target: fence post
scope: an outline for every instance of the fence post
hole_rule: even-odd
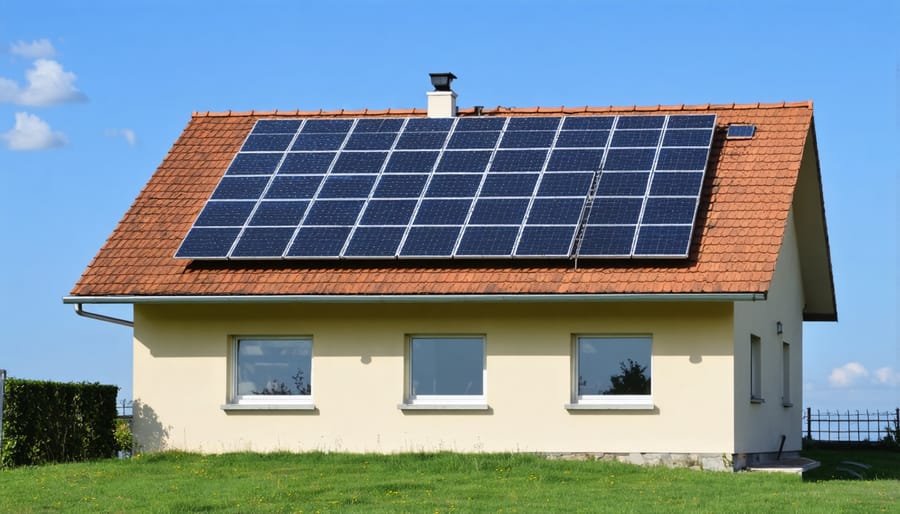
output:
[[[807,407],[807,439],[811,441],[812,440],[811,433],[811,407]]]
[[[5,389],[6,373],[6,369],[0,369],[0,453],[2,453],[3,427],[4,396]]]

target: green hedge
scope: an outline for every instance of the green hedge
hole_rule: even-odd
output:
[[[56,462],[69,462],[111,457],[116,454],[115,425],[117,415],[116,402],[118,387],[93,383],[64,383],[8,378],[5,383],[2,443],[0,450],[0,465],[8,467]]]

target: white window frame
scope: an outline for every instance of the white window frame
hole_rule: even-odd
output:
[[[762,395],[762,368],[763,364],[762,349],[762,341],[761,337],[751,334],[750,339],[750,346],[749,350],[750,356],[749,362],[750,374],[750,399],[751,403],[764,403],[764,399]]]
[[[782,341],[782,405],[785,407],[791,407],[793,406],[791,394],[791,368],[790,343]]]
[[[571,403],[565,405],[568,410],[596,410],[611,409],[634,410],[653,410],[655,406],[653,399],[654,382],[652,378],[653,372],[653,335],[642,334],[612,335],[608,334],[580,334],[573,336],[571,348]],[[649,364],[651,384],[651,391],[649,395],[579,395],[579,364],[578,359],[580,342],[584,339],[637,340],[650,341],[650,360]]]
[[[438,335],[426,334],[416,334],[406,336],[405,375],[405,402],[397,406],[402,410],[483,410],[488,409],[487,401],[486,338],[485,334],[460,334],[454,335],[442,334]],[[482,347],[482,389],[481,394],[471,395],[413,395],[413,376],[412,362],[413,352],[413,342],[418,339],[439,340],[465,339],[480,340]]]
[[[222,406],[223,410],[263,410],[268,409],[277,410],[281,409],[294,410],[311,410],[315,408],[312,395],[255,395],[239,394],[238,372],[239,368],[239,346],[242,341],[255,341],[259,342],[276,341],[294,341],[308,343],[310,348],[310,371],[307,380],[311,387],[314,373],[313,356],[313,338],[309,336],[234,336],[231,341],[229,381],[229,403]]]

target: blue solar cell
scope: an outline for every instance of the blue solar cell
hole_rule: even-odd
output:
[[[472,202],[471,198],[462,200],[423,200],[416,214],[414,221],[414,225],[462,225],[466,220]]]
[[[435,172],[459,172],[480,173],[484,172],[490,159],[491,155],[491,151],[445,151],[442,155]]]
[[[500,135],[500,132],[484,132],[480,131],[466,132],[460,132],[456,131],[451,137],[446,148],[455,149],[471,149],[494,148]]]
[[[269,181],[269,176],[243,177],[229,177],[225,176],[221,181],[212,194],[211,199],[215,200],[238,199],[257,199],[261,195]]]
[[[663,256],[682,257],[687,255],[690,246],[691,226],[642,226],[640,229],[634,254],[636,256]]]
[[[375,257],[391,257],[396,255],[399,246],[405,232],[405,227],[359,227],[352,236],[344,254],[346,256]]]
[[[538,173],[527,173],[523,174],[515,173],[488,173],[482,186],[480,193],[480,197],[519,197],[523,196],[530,197],[534,192],[534,188],[537,182],[539,175]]]
[[[457,123],[455,128],[455,132],[474,131],[498,131],[502,129],[506,121],[506,118],[473,117],[469,118],[460,118]]]
[[[494,159],[491,165],[491,171],[497,171],[501,172],[512,171],[522,172],[535,171],[540,171],[543,167],[547,152],[546,150],[501,150],[496,152]]]
[[[383,175],[377,185],[373,194],[373,198],[418,198],[424,189],[428,176],[424,174],[404,174],[402,175]]]
[[[647,202],[642,219],[642,224],[693,224],[697,198],[689,198],[649,197]]]
[[[442,148],[447,136],[448,132],[404,132],[397,143],[396,148],[399,149],[438,149]]]
[[[225,258],[227,254],[241,230],[240,228],[201,228],[195,227],[190,230],[176,253],[176,258]]]
[[[242,226],[248,218],[256,203],[255,201],[210,201],[206,205],[195,222],[194,226]]]
[[[647,190],[647,186],[650,172],[602,172],[596,192],[596,196],[644,196]]]
[[[366,208],[360,221],[360,225],[408,225],[417,204],[417,200],[370,200]]]
[[[231,257],[235,258],[240,257],[258,257],[262,258],[266,257],[271,258],[279,257],[283,254],[295,231],[294,227],[287,228],[283,227],[276,228],[248,228],[242,233],[235,246],[232,252]]]
[[[332,199],[337,198],[368,198],[377,177],[376,175],[331,175],[325,181],[319,193],[318,198]]]
[[[557,117],[512,117],[507,126],[507,131],[534,130],[550,130],[554,131],[558,128],[561,118]]]
[[[386,150],[391,149],[397,136],[397,133],[391,133],[375,132],[369,133],[354,131],[351,135],[345,146],[345,150]]]
[[[610,132],[606,130],[601,131],[564,131],[560,132],[555,145],[557,148],[570,147],[568,148],[583,147],[601,148],[605,147]]]
[[[569,256],[577,225],[572,225],[566,226],[525,226],[515,252],[517,256]]]
[[[518,235],[519,227],[499,227],[467,226],[464,231],[456,252],[456,256],[507,256],[511,255]]]
[[[241,149],[242,152],[255,151],[283,151],[287,149],[293,139],[293,134],[279,134],[277,135],[267,134],[261,135],[249,135]]]
[[[587,223],[592,224],[612,225],[613,224],[636,224],[639,220],[643,199],[639,197],[628,197],[624,198],[619,197],[615,198],[595,198],[592,203],[589,213]]]
[[[432,131],[439,132],[448,132],[452,127],[454,119],[452,118],[413,118],[408,120],[403,132],[428,132]]]
[[[622,129],[644,129],[663,128],[666,116],[639,116],[620,116],[616,128],[617,130]]]
[[[603,155],[603,150],[599,149],[583,150],[554,150],[551,154],[550,160],[547,166],[547,171],[594,171],[599,170]]]
[[[727,130],[726,137],[730,139],[741,139],[752,138],[755,134],[756,129],[755,125],[730,125]]]
[[[258,120],[255,125],[252,132],[254,134],[262,134],[287,133],[294,134],[300,126],[302,120]]]
[[[661,133],[661,130],[617,130],[614,134],[610,146],[613,147],[655,147],[658,145]]]
[[[594,173],[556,173],[544,175],[537,193],[539,197],[579,196],[582,198],[589,193],[594,176]]]
[[[455,246],[462,227],[458,226],[450,227],[414,227],[410,228],[409,232],[403,245],[400,255],[405,256],[426,256],[443,257],[450,256]]]
[[[615,118],[611,116],[604,116],[600,117],[590,116],[576,116],[574,117],[567,117],[564,122],[562,129],[565,131],[572,130],[607,130],[611,129]]]
[[[481,199],[476,202],[471,216],[468,222],[469,225],[521,225],[530,200],[526,198],[518,199],[498,199]]]
[[[392,152],[385,169],[385,173],[431,173],[439,154],[438,152]]]
[[[283,155],[282,153],[268,153],[252,154],[238,153],[226,173],[228,175],[273,174]]]
[[[578,256],[599,256],[608,257],[621,256],[626,257],[630,255],[636,228],[635,226],[589,226],[585,227],[578,250]]]
[[[650,190],[650,195],[655,196],[691,196],[696,197],[700,193],[703,177],[703,172],[658,172],[654,174]]]
[[[300,134],[294,143],[291,149],[293,151],[315,151],[338,150],[344,142],[346,135],[341,133],[312,133],[308,134]]]
[[[555,135],[555,131],[507,131],[504,135],[501,141],[500,148],[547,148],[551,146]]]
[[[338,257],[351,231],[351,227],[300,227],[286,256],[295,257]]]
[[[663,146],[699,146],[708,147],[712,136],[712,130],[667,130],[663,139]]]
[[[335,153],[333,152],[325,153],[288,153],[279,170],[279,174],[322,174],[326,172],[334,159]]]
[[[708,148],[661,148],[656,167],[657,170],[694,170],[701,171],[705,169],[708,155]]]
[[[451,198],[470,197],[474,196],[477,191],[481,181],[482,175],[474,174],[443,174],[439,175],[434,175],[425,193],[425,197],[438,198]]]
[[[354,133],[367,132],[399,132],[405,120],[401,118],[374,119],[369,118],[367,119],[359,119],[354,129]]]
[[[578,224],[581,219],[583,207],[585,202],[584,198],[569,199],[547,198],[540,198],[534,200],[530,211],[528,215],[527,224],[532,225],[569,225]]]
[[[313,119],[311,120],[307,120],[302,129],[301,128],[301,133],[347,133],[351,128],[353,121],[352,119],[320,120]]]
[[[249,223],[252,226],[291,226],[296,227],[300,222],[310,202],[304,201],[266,201],[260,203]]]
[[[379,172],[387,156],[386,152],[343,152],[338,157],[332,171],[334,173],[352,173],[356,174],[375,173]]]
[[[668,128],[713,128],[715,124],[716,115],[673,115],[669,117]]]
[[[656,152],[654,149],[612,149],[608,151],[606,160],[603,167],[604,170],[619,171],[636,171],[651,170]]]
[[[300,176],[276,176],[265,195],[265,199],[311,199],[315,194],[323,178],[323,175],[304,175]]]
[[[355,222],[365,202],[361,200],[321,200],[313,203],[304,221],[304,225],[311,226],[336,225],[353,225]]]

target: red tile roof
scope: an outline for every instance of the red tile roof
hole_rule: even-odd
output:
[[[804,148],[812,123],[812,102],[795,103],[610,107],[498,108],[485,110],[483,115],[580,115],[654,113],[717,113],[719,127],[734,123],[756,124],[756,136],[749,140],[728,140],[716,133],[689,260],[592,260],[568,261],[413,261],[363,262],[358,261],[202,262],[172,257],[257,118],[425,116],[424,109],[394,110],[195,113],[159,167],[72,290],[72,296],[287,295],[548,294],[713,293],[763,293],[769,289],[793,197]],[[461,116],[473,114],[471,109],[459,111]]]

